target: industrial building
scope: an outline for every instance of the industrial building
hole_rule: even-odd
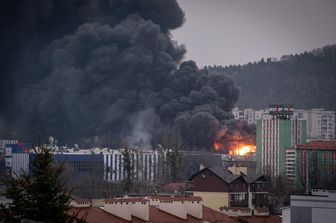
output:
[[[123,149],[96,148],[83,150],[77,149],[66,149],[57,147],[53,149],[53,157],[55,162],[64,163],[78,174],[99,176],[106,181],[113,182],[119,182],[126,179],[130,173],[130,180],[151,184],[155,184],[159,182],[163,182],[170,181],[172,167],[169,166],[169,155],[172,151],[161,149],[150,150],[138,149],[131,149],[127,150]],[[5,153],[7,164],[3,163],[0,167],[7,175],[18,176],[22,171],[29,172],[29,166],[34,154],[33,150],[19,149],[17,144],[6,144]],[[180,161],[183,165],[184,174],[189,175],[191,171],[202,163],[210,163],[214,165],[223,165],[226,156],[223,154],[198,151],[179,151],[179,157]],[[128,171],[126,165],[127,161],[130,167]]]

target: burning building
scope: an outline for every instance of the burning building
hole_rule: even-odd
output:
[[[223,152],[232,155],[241,155],[241,156],[250,154],[256,152],[256,148],[255,127],[252,125],[248,125],[245,121],[237,120],[232,120],[227,122],[225,126],[219,131],[218,131],[216,139],[213,145],[215,151]]]

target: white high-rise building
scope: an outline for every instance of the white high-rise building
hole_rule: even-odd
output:
[[[256,123],[255,114],[255,110],[253,109],[244,109],[244,113],[243,111],[244,116],[244,120],[247,121],[248,124],[254,124]]]
[[[331,140],[335,139],[335,111],[326,111],[323,109],[311,109],[313,110],[308,110],[307,119],[307,124],[308,138],[311,139],[320,139]]]

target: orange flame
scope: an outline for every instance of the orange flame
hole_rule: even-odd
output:
[[[244,144],[240,145],[236,148],[229,151],[229,154],[232,155],[246,155],[252,153],[256,151],[256,146],[252,145],[249,145]]]
[[[215,142],[213,145],[213,146],[215,150],[215,151],[219,151],[221,147],[221,144],[219,142]]]

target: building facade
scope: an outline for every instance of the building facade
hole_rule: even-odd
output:
[[[314,190],[311,195],[290,195],[290,206],[282,208],[282,223],[316,223],[334,223],[336,218],[336,195],[335,191],[325,191],[321,193],[320,190]]]
[[[202,198],[205,205],[215,210],[226,211],[228,215],[229,212],[238,208],[242,209],[246,211],[248,210],[251,216],[253,210],[257,208],[267,208],[268,184],[263,175],[254,175],[253,177],[249,177],[243,174],[241,175],[235,175],[219,167],[213,168],[205,168],[192,175],[186,185],[188,193],[190,193],[194,196],[198,196]]]
[[[257,167],[257,172],[274,177],[279,176],[285,176],[286,172],[286,168],[285,164],[286,158],[286,148],[291,148],[297,144],[301,144],[306,142],[306,120],[288,120],[273,119],[269,120],[257,120],[257,140],[256,138],[257,145],[256,155]]]
[[[291,117],[292,120],[306,120],[307,124],[307,129],[306,127],[307,135],[307,139],[314,140],[320,139],[327,140],[331,140],[335,139],[335,111],[327,111],[323,109],[312,109],[308,110],[300,109],[295,109]],[[244,120],[250,124],[256,124],[258,120],[271,120],[272,116],[269,113],[270,109],[268,108],[260,110],[255,110],[250,108],[248,109],[239,110],[239,108],[234,108],[232,112],[233,112],[234,118],[237,119]]]
[[[336,189],[336,141],[312,141],[305,144],[299,145],[295,149],[296,169],[295,184],[298,189],[302,190],[306,190],[306,192],[310,192],[312,188],[332,189]]]
[[[335,111],[326,111],[323,109],[313,109],[308,111],[308,116],[307,121],[308,119],[308,138],[311,139],[318,139],[331,140],[335,139]]]

